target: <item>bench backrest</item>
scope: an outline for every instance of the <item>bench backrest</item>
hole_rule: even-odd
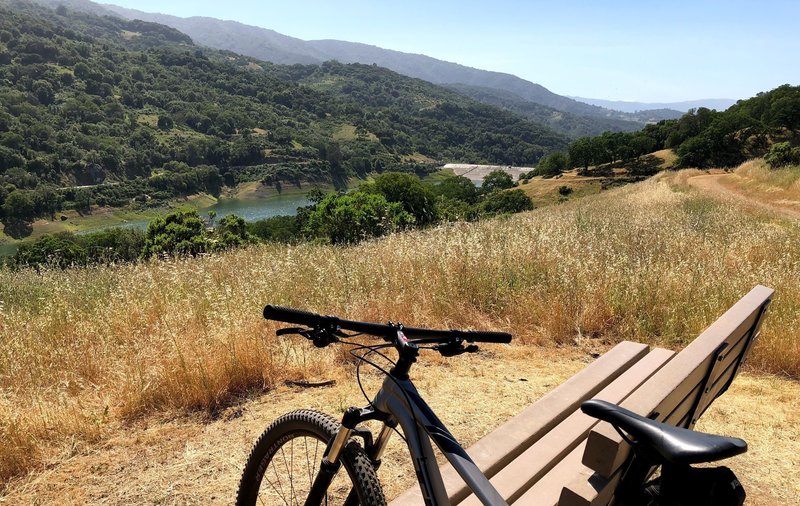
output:
[[[633,411],[675,425],[691,428],[715,398],[724,393],[739,371],[742,364],[758,335],[765,311],[773,295],[773,290],[759,285],[752,290],[624,401],[621,405]],[[630,447],[609,424],[599,424],[589,434],[582,460],[584,468],[580,469],[577,477],[562,491],[559,506],[608,504],[621,477],[624,462],[629,457]]]

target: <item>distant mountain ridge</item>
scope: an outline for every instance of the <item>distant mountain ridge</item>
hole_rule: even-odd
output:
[[[334,60],[344,63],[376,64],[402,74],[442,85],[452,84],[495,89],[514,94],[519,98],[563,112],[591,118],[613,119],[630,123],[617,125],[614,130],[633,130],[641,127],[643,123],[638,116],[591,105],[556,94],[540,85],[506,73],[482,70],[421,55],[380,48],[373,45],[335,40],[317,40],[307,41],[281,34],[273,30],[247,25],[237,22],[201,17],[186,18],[125,8],[105,3],[102,8],[127,19],[140,19],[164,24],[177,29],[190,36],[196,43],[219,49],[229,50],[237,53],[280,64],[311,64]],[[680,117],[678,111],[670,117]]]
[[[596,135],[606,130],[631,131],[639,129],[645,124],[679,117],[681,113],[675,110],[644,111],[640,108],[627,112],[593,105],[554,93],[540,85],[506,73],[482,70],[421,55],[385,49],[373,45],[335,40],[315,40],[307,41],[264,28],[244,24],[239,22],[206,17],[180,17],[156,13],[150,13],[109,4],[99,4],[86,0],[37,0],[52,7],[62,3],[73,9],[164,24],[185,33],[200,45],[225,50],[279,64],[317,64],[331,60],[347,63],[375,64],[405,75],[448,87],[480,101],[522,114],[533,121],[547,124],[558,131],[571,136]]]
[[[736,100],[730,99],[703,99],[687,101],[656,103],[652,103],[632,101],[618,101],[577,97],[572,96],[573,99],[588,104],[629,113],[636,113],[642,111],[646,111],[664,109],[683,112],[684,113],[691,109],[696,109],[700,107],[722,111],[727,109],[736,103]]]

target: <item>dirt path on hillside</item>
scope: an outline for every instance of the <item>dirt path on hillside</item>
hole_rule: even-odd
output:
[[[721,196],[725,198],[731,198],[761,209],[778,213],[785,217],[795,220],[800,221],[800,202],[782,195],[782,191],[778,189],[769,192],[754,190],[744,190],[741,185],[745,182],[744,178],[732,173],[715,173],[694,176],[687,179],[688,184],[704,192]]]
[[[266,426],[281,413],[300,408],[310,408],[336,414],[349,405],[363,402],[350,373],[334,378],[339,382],[335,387],[306,389],[284,386],[225,411],[216,421],[197,416],[186,416],[170,419],[151,418],[114,431],[115,435],[103,443],[54,460],[46,469],[11,485],[5,496],[0,495],[0,505],[35,504],[106,504],[217,505],[232,504],[243,464],[253,441]],[[509,347],[447,360],[430,359],[421,362],[416,370],[417,386],[465,446],[472,443],[592,361],[591,350],[520,347]],[[730,391],[705,414],[698,429],[741,436],[751,444],[749,453],[726,462],[745,484],[751,506],[792,503],[800,492],[796,455],[800,454],[800,418],[795,403],[800,394],[800,382],[745,374],[736,379]],[[393,438],[379,473],[390,499],[414,483],[414,474],[399,438]],[[373,390],[381,378],[376,374],[365,374],[366,389]],[[467,377],[471,388],[463,388]]]

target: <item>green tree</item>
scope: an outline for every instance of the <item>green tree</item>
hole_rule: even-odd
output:
[[[0,175],[7,170],[16,167],[25,167],[25,159],[15,151],[4,146],[0,145]]]
[[[432,186],[431,189],[435,194],[449,199],[453,199],[470,204],[476,203],[480,192],[470,179],[463,176],[451,176]]]
[[[472,221],[477,218],[478,212],[475,206],[461,200],[441,195],[436,199],[437,213],[441,220],[447,222]]]
[[[51,84],[48,81],[40,80],[34,83],[32,90],[37,99],[41,104],[45,105],[49,105],[53,103],[55,97],[55,93]]]
[[[512,188],[514,184],[512,176],[503,170],[496,170],[492,171],[484,177],[481,187],[481,192],[488,193],[497,190]]]
[[[537,173],[545,177],[551,177],[556,176],[568,169],[569,163],[569,159],[567,155],[563,153],[557,152],[549,155],[540,161],[537,167]]]
[[[87,259],[86,250],[76,242],[75,237],[71,234],[49,234],[30,242],[22,242],[12,259],[12,265],[34,267],[50,266],[62,268],[85,264]]]
[[[247,225],[244,219],[234,214],[229,214],[220,219],[215,230],[215,241],[214,243],[215,249],[229,249],[241,246],[253,240],[248,232]]]
[[[170,255],[195,255],[208,251],[210,242],[205,230],[204,221],[195,210],[179,210],[162,217],[158,217],[151,221],[148,227],[144,247],[142,253],[143,257]]]
[[[358,191],[348,194],[330,194],[309,214],[306,224],[306,231],[314,236],[326,237],[332,244],[353,244],[365,239],[382,236],[391,232],[409,227],[414,224],[414,217],[403,209],[402,204],[389,202],[382,194]]]
[[[372,181],[361,185],[360,191],[368,193],[377,193],[383,196],[388,202],[400,204],[405,211],[412,215],[417,226],[425,226],[433,223],[437,220],[434,194],[427,186],[423,185],[419,178],[411,174],[395,172],[388,172],[375,177]]]
[[[14,190],[8,194],[3,205],[3,214],[6,218],[17,219],[25,221],[33,221],[37,216],[37,207],[34,198],[34,192],[23,190]]]
[[[80,242],[87,254],[87,263],[103,263],[132,262],[138,259],[145,244],[146,236],[144,231],[131,228],[111,228],[102,231],[80,236]]]
[[[479,207],[482,215],[493,215],[507,213],[516,213],[526,211],[533,210],[534,206],[532,200],[525,194],[523,190],[517,189],[505,191],[496,191],[486,195]]]
[[[773,168],[783,167],[783,166],[800,164],[800,147],[792,147],[789,142],[783,142],[781,143],[777,143],[771,146],[769,151],[765,157],[765,161]]]
[[[264,241],[284,243],[291,243],[299,241],[302,238],[300,222],[296,216],[276,216],[247,224],[248,233]]]
[[[166,115],[159,115],[157,122],[158,128],[162,130],[169,130],[173,128],[174,124],[174,120],[170,116]]]
[[[568,155],[570,160],[574,166],[581,166],[588,170],[589,165],[593,164],[595,159],[595,144],[591,138],[582,138],[570,143],[568,150]]]

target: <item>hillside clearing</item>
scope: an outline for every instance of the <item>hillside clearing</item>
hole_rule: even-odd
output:
[[[533,177],[526,182],[522,182],[519,187],[529,196],[537,208],[599,193],[603,190],[603,181],[610,178],[578,176],[576,169],[562,173],[559,177],[551,178],[544,178],[540,176]],[[560,195],[559,190],[562,186],[571,190],[568,196]]]

